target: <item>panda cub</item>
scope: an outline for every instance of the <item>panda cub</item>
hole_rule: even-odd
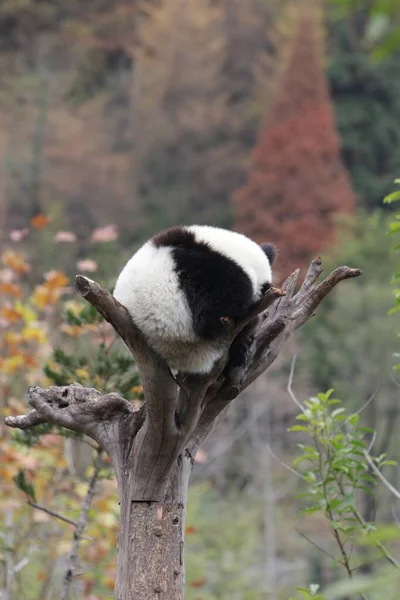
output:
[[[226,316],[234,322],[246,316],[252,306],[271,285],[271,266],[275,257],[275,247],[270,244],[259,245],[242,234],[214,227],[193,225],[173,227],[154,236],[135,253],[125,266],[119,276],[114,291],[114,297],[124,306],[151,346],[167,363],[170,368],[182,373],[203,374],[210,372],[214,364],[224,353],[224,337],[226,333]],[[237,365],[244,360],[243,336],[239,335],[231,347],[231,358]]]

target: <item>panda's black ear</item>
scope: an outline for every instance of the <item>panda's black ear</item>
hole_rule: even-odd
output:
[[[271,265],[273,264],[276,258],[277,253],[277,249],[276,248],[273,244],[269,243],[261,243],[260,246],[266,255]]]

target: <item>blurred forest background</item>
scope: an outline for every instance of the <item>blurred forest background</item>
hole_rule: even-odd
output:
[[[289,600],[299,585],[326,584],[340,577],[339,569],[317,546],[336,554],[325,520],[319,515],[302,515],[301,482],[284,466],[296,458],[298,435],[287,432],[299,410],[287,390],[289,376],[299,400],[333,387],[349,412],[362,409],[362,423],[377,430],[376,449],[398,459],[399,383],[393,372],[393,354],[399,351],[399,316],[386,314],[394,302],[389,282],[398,262],[387,233],[393,214],[381,204],[400,174],[400,11],[398,2],[387,0],[305,0],[1,0],[0,15],[0,403],[2,415],[25,413],[24,393],[29,385],[61,385],[75,381],[104,390],[116,389],[135,402],[141,402],[141,389],[134,368],[108,328],[83,308],[71,289],[75,273],[85,273],[111,288],[126,259],[150,234],[176,223],[210,224],[239,230],[259,241],[274,241],[279,249],[274,282],[279,285],[296,266],[304,271],[311,257],[323,253],[325,270],[343,264],[363,268],[364,277],[344,284],[324,302],[315,318],[287,346],[274,367],[235,402],[197,456],[192,479],[186,532],[187,600]],[[69,599],[110,600],[113,593],[118,512],[115,484],[106,458],[95,471],[91,444],[45,427],[36,434],[10,432],[0,421],[0,591],[2,600],[54,600],[59,597],[74,528],[90,477],[96,472],[97,490],[81,549],[81,571]],[[385,489],[360,499],[364,521],[393,522],[392,502]],[[400,486],[400,473],[391,470],[392,484]]]

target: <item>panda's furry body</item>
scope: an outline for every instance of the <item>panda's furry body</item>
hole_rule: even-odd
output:
[[[143,245],[128,262],[118,277],[114,292],[115,298],[125,306],[134,322],[140,329],[153,349],[165,360],[171,369],[184,373],[208,373],[224,351],[225,317],[235,322],[247,315],[251,307],[271,285],[271,268],[275,255],[275,248],[269,244],[259,245],[239,233],[213,227],[196,225],[174,227],[156,235]],[[240,360],[241,350],[238,346],[236,361]]]

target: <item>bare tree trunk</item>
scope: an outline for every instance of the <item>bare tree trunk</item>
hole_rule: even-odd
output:
[[[117,477],[121,510],[115,600],[183,600],[184,578],[183,555],[186,500],[189,477],[195,454],[219,416],[233,399],[273,363],[288,337],[307,321],[327,294],[342,280],[360,275],[359,270],[341,266],[317,286],[317,280],[322,271],[321,260],[316,258],[311,264],[300,290],[295,294],[298,270],[287,279],[282,290],[271,288],[240,323],[230,325],[226,335],[226,353],[210,374],[173,377],[167,365],[151,349],[123,306],[92,280],[79,275],[76,280],[76,290],[110,322],[135,357],[144,391],[145,403],[139,410],[117,393],[102,394],[95,389],[85,388],[76,383],[66,387],[30,388],[27,395],[28,403],[34,408],[26,415],[6,417],[6,425],[26,430],[47,421],[87,435],[96,441],[110,457]],[[250,322],[254,325],[248,351],[248,359],[244,365],[233,367],[228,360],[230,345]]]
[[[127,600],[155,598],[182,600],[184,596],[184,586],[185,580],[183,558],[186,498],[191,467],[190,457],[184,456],[179,461],[179,466],[173,475],[169,492],[163,502],[136,502],[131,500],[131,492],[127,489],[120,490],[121,506],[121,519],[118,543],[118,568],[115,595],[115,600]]]

